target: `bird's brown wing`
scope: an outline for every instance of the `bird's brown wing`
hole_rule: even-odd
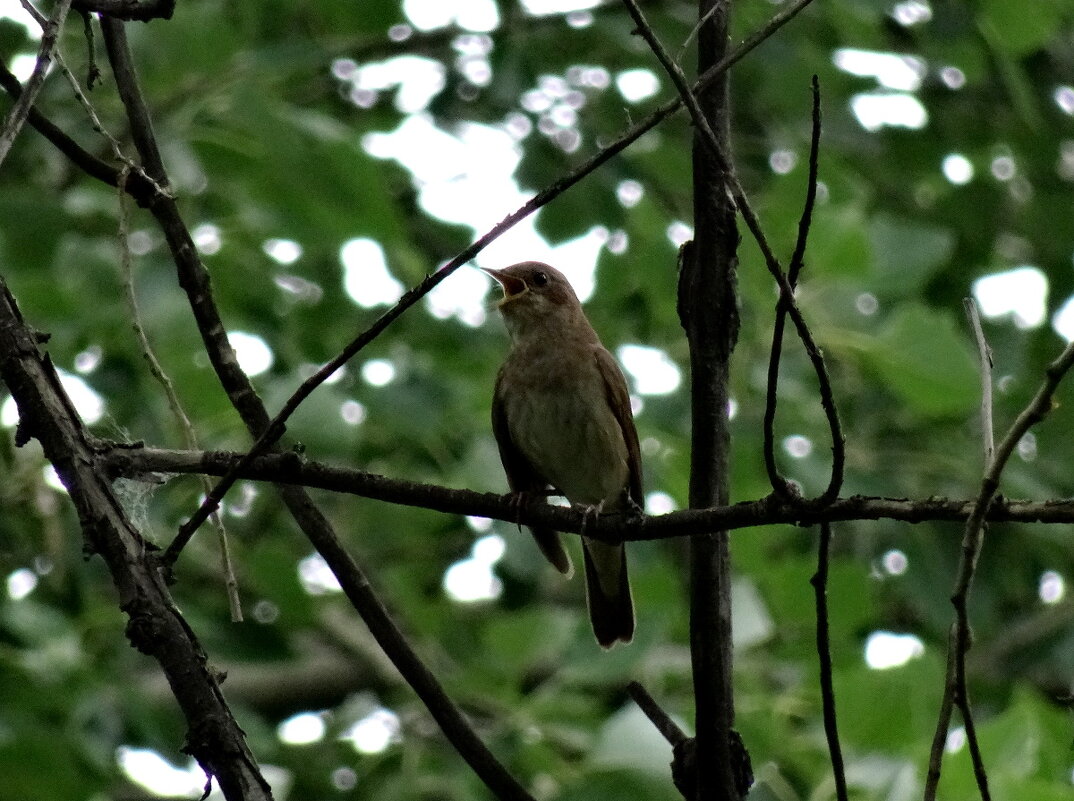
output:
[[[628,494],[631,500],[640,507],[644,507],[644,500],[642,482],[642,471],[639,441],[632,414],[628,388],[621,370],[609,351],[602,347],[596,347],[595,352],[596,363],[604,380],[607,400],[620,426],[627,448],[629,472]]]
[[[497,379],[492,404],[492,427],[511,492],[541,494],[549,487],[549,481],[538,472],[513,441],[506,415],[505,404],[501,394],[502,370]],[[573,572],[571,560],[560,540],[559,533],[551,529],[530,527],[531,532],[541,552],[558,571],[568,576]]]

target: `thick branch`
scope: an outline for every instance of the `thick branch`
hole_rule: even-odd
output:
[[[737,340],[739,324],[736,282],[738,235],[734,208],[728,190],[733,181],[727,162],[719,159],[706,142],[706,134],[726,151],[729,138],[729,93],[726,73],[698,94],[695,100],[676,65],[666,61],[670,75],[687,89],[679,95],[691,108],[698,126],[693,143],[693,199],[695,239],[685,250],[680,264],[678,312],[688,341],[691,365],[691,436],[690,507],[697,508],[726,504],[729,496],[730,440],[728,425],[730,362]],[[690,622],[695,714],[697,777],[693,797],[700,801],[737,801],[744,791],[737,786],[731,751],[734,712],[729,531],[717,529],[695,534],[690,541]],[[699,4],[698,71],[703,73],[720,61],[727,51],[731,0],[701,0]],[[668,57],[633,0],[625,2],[640,31],[663,62]]]
[[[625,516],[607,513],[595,518],[584,510],[549,505],[540,501],[520,506],[514,496],[457,489],[391,478],[354,469],[307,461],[290,452],[263,455],[250,461],[240,472],[241,479],[298,485],[451,514],[486,517],[514,524],[535,525],[578,534],[584,525],[587,536],[612,542],[664,539],[717,529],[730,530],[768,525],[812,525],[822,522],[888,519],[907,523],[938,522],[964,523],[974,510],[973,500],[940,498],[908,499],[856,496],[838,499],[824,509],[804,510],[794,502],[772,497],[725,506],[684,510],[656,516]],[[160,474],[197,474],[222,475],[236,466],[244,454],[229,452],[195,452],[124,446],[104,451],[98,457],[105,469],[115,477],[160,481]],[[1074,524],[1074,499],[1035,501],[1001,499],[990,505],[987,519],[992,522]]]
[[[119,594],[120,607],[128,616],[127,635],[134,647],[157,660],[188,723],[188,737],[185,750],[197,759],[208,775],[215,777],[228,801],[271,799],[271,792],[222,696],[216,675],[209,668],[199,641],[176,609],[158,569],[153,551],[125,515],[103,473],[97,469],[95,448],[62,387],[49,359],[39,352],[34,333],[26,326],[6,285],[0,278],[0,372],[19,407],[21,437],[36,436],[60,476],[78,513],[88,549],[103,556]]]

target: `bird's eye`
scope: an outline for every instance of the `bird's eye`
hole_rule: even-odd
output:
[[[539,287],[543,287],[547,284],[549,279],[547,274],[543,271],[539,271],[534,274],[533,278],[533,282],[535,286]]]

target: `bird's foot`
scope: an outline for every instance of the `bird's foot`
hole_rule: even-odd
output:
[[[625,513],[629,522],[636,522],[645,515],[645,510],[643,506],[636,501],[629,494],[625,494]]]
[[[604,501],[594,505],[582,506],[582,519],[579,532],[581,536],[585,536],[586,529],[591,519],[595,525],[599,520],[599,518],[603,511]]]
[[[547,499],[550,496],[557,493],[553,490],[545,488],[538,490],[526,490],[514,491],[509,494],[509,503],[514,515],[514,521],[520,532],[522,527],[521,518],[522,511],[533,502],[537,498]]]

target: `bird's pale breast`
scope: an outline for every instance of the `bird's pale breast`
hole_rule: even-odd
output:
[[[505,413],[513,441],[535,468],[573,503],[594,505],[604,502],[611,508],[618,504],[629,477],[628,454],[621,428],[609,405],[604,380],[593,358],[576,360],[564,359],[558,348],[538,355],[514,352],[505,367],[513,379],[512,385],[517,389],[504,397]]]

